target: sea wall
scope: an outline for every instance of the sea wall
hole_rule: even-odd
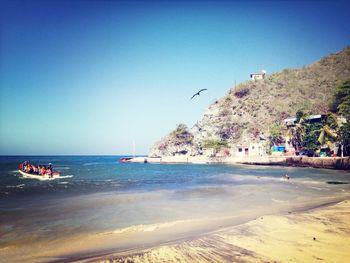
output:
[[[300,156],[302,157],[296,156],[298,157],[287,157],[286,159],[286,163],[287,165],[298,166],[303,166],[319,168],[328,168],[334,169],[349,170],[350,168],[350,158],[348,157],[314,157]]]
[[[196,156],[192,156],[182,155],[180,156],[170,156],[153,158],[151,157],[137,157],[130,160],[127,162],[140,163],[189,163],[198,164],[213,163],[236,164],[263,165],[275,165],[292,166],[305,167],[324,168],[331,169],[350,170],[350,157],[318,157],[296,156],[280,156],[276,157],[274,156],[252,157],[216,157]]]
[[[331,169],[350,170],[350,157],[318,157],[296,156],[292,156],[290,157],[276,157],[248,158],[245,160],[239,162],[239,163],[257,165],[283,165],[292,166],[305,167],[324,168]]]

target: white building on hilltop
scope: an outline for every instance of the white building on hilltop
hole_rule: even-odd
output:
[[[260,80],[265,78],[266,72],[265,70],[262,70],[261,73],[251,73],[250,76],[251,80]]]

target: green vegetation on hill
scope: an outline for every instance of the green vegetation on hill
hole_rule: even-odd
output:
[[[210,139],[207,139],[203,141],[203,148],[208,149],[213,149],[217,151],[218,151],[223,148],[228,147],[228,143],[226,141]]]
[[[314,150],[319,149],[322,147],[327,147],[331,150],[336,145],[340,146],[335,154],[341,154],[343,148],[343,154],[347,157],[350,153],[350,127],[349,125],[350,121],[349,117],[350,107],[349,99],[350,100],[350,81],[345,81],[345,82],[337,86],[334,93],[334,97],[330,104],[330,108],[333,112],[329,111],[322,123],[307,123],[308,115],[299,110],[296,115],[296,124],[290,127],[288,130],[293,146],[298,150]],[[346,120],[344,124],[344,116]]]
[[[177,128],[172,132],[171,132],[170,136],[171,136],[175,145],[192,144],[193,140],[193,136],[190,132],[188,128],[185,124],[178,124]]]
[[[349,121],[350,121],[350,80],[348,80],[343,83],[337,86],[335,92],[332,102],[330,107],[333,112],[337,112]]]

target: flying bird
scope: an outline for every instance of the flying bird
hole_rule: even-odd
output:
[[[200,96],[200,92],[207,90],[208,89],[202,89],[200,90],[192,96],[190,100],[192,100],[194,97],[198,95],[199,96]]]

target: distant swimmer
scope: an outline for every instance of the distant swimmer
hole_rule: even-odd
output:
[[[290,175],[289,177],[286,173],[284,176],[285,179],[289,180],[290,179]]]
[[[190,100],[192,100],[194,97],[198,95],[199,96],[200,96],[200,92],[207,90],[208,89],[202,89],[200,90],[192,96]]]

